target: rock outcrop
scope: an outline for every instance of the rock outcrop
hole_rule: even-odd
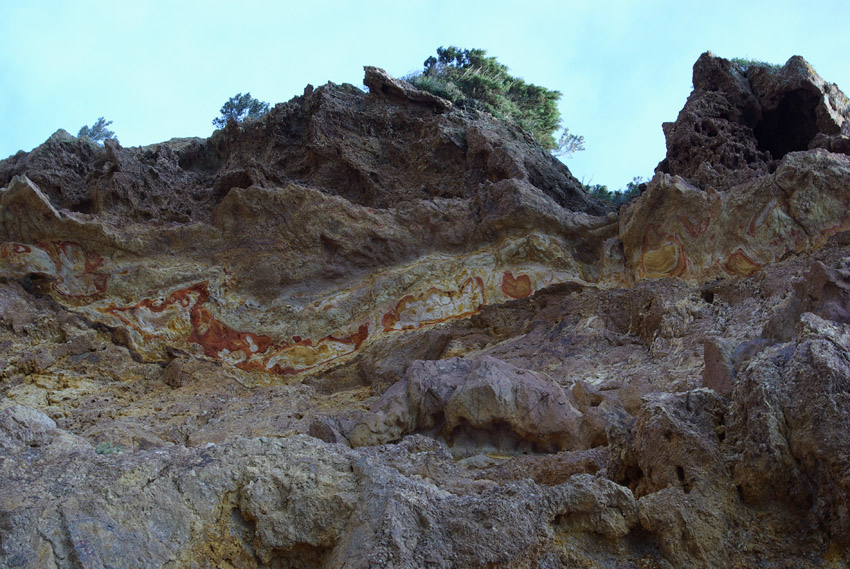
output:
[[[657,171],[681,177],[705,189],[723,190],[774,172],[780,160],[788,153],[820,148],[846,154],[850,146],[850,101],[835,85],[825,82],[802,57],[794,56],[781,68],[755,62],[747,64],[731,61],[705,53],[698,59],[693,72],[693,91],[675,122],[663,124],[668,150],[666,158],[658,166]]]
[[[125,148],[110,140],[103,147],[60,130],[40,147],[29,153],[22,152],[0,163],[0,187],[8,185],[14,175],[25,175],[45,193],[55,207],[96,215],[111,221],[209,222],[215,208],[233,188],[302,186],[342,197],[356,205],[381,209],[416,200],[455,199],[471,196],[481,187],[511,179],[529,182],[564,208],[596,214],[605,213],[603,204],[581,192],[581,185],[564,165],[534,143],[530,133],[478,113],[446,112],[451,103],[389,77],[384,71],[369,66],[365,80],[374,91],[368,94],[349,84],[305,88],[303,95],[277,105],[261,119],[243,124],[232,123],[208,139],[176,139],[142,148]]]
[[[60,131],[38,149],[0,161],[0,511],[0,565],[11,567],[332,568],[401,567],[848,567],[849,556],[850,431],[850,158],[844,149],[850,123],[844,96],[797,57],[780,70],[741,66],[706,53],[694,67],[694,91],[676,123],[665,126],[669,155],[642,195],[616,213],[585,194],[566,168],[538,147],[530,135],[481,113],[465,111],[373,68],[365,68],[368,94],[350,85],[313,87],[256,122],[229,125],[208,139],[178,139],[145,148],[101,147]]]

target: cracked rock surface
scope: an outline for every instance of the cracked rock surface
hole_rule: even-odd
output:
[[[254,123],[229,125],[208,139],[178,139],[143,148],[101,147],[59,132],[37,149],[0,161],[0,566],[28,568],[514,568],[849,567],[850,542],[850,159],[842,145],[849,125],[846,98],[796,56],[780,69],[749,68],[705,53],[694,67],[694,91],[676,122],[665,126],[669,154],[642,195],[616,212],[583,193],[578,182],[525,132],[480,113],[465,111],[373,68],[365,68],[369,94],[347,84],[311,88]]]

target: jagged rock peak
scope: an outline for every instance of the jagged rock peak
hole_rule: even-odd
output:
[[[470,197],[482,186],[512,179],[530,183],[564,208],[596,214],[605,214],[605,207],[596,199],[585,195],[567,167],[541,148],[530,133],[487,114],[454,108],[451,103],[394,78],[376,67],[366,67],[365,83],[371,88],[369,94],[351,85],[329,83],[280,104],[258,120],[230,124],[207,139],[177,139],[145,147],[125,148],[113,140],[101,146],[60,131],[30,153],[22,152],[0,162],[0,187],[7,185],[15,175],[25,175],[45,193],[55,207],[107,217],[117,222],[155,220],[175,222],[210,221],[213,209],[232,188],[283,187],[292,182],[344,198],[358,205],[382,209],[413,200]]]
[[[837,86],[822,79],[801,56],[793,56],[780,68],[758,62],[725,59],[706,52],[695,63],[693,73],[693,90],[675,122],[663,124],[667,145],[667,156],[658,166],[657,171],[678,175],[703,188],[725,189],[775,171],[780,159],[790,152],[819,148],[850,155],[850,102]]]
[[[364,83],[369,89],[371,93],[381,94],[398,102],[409,102],[415,104],[420,104],[433,109],[438,112],[445,112],[452,108],[451,102],[428,92],[418,89],[406,82],[391,77],[385,70],[370,66],[364,66],[365,75]]]

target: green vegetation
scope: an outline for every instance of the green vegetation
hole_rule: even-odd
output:
[[[595,185],[581,184],[586,193],[617,206],[621,205],[640,195],[642,188],[645,189],[646,181],[641,177],[634,177],[632,181],[627,184],[626,188],[616,191],[611,191],[606,186],[598,184]]]
[[[437,48],[437,57],[432,56],[425,60],[423,71],[404,78],[417,87],[447,99],[461,107],[486,111],[496,117],[510,121],[531,132],[544,148],[558,155],[568,155],[584,149],[584,137],[570,134],[566,128],[557,141],[554,135],[560,127],[561,118],[557,105],[561,92],[534,85],[509,74],[508,67],[500,63],[483,49],[464,49],[451,46]]]
[[[218,129],[224,127],[231,118],[238,122],[256,119],[267,113],[269,109],[269,103],[260,101],[252,97],[248,91],[246,94],[238,93],[229,99],[220,109],[221,116],[213,119],[212,124]]]
[[[77,136],[78,138],[85,137],[90,139],[95,142],[100,143],[107,139],[117,140],[115,133],[107,128],[108,126],[112,124],[112,121],[106,121],[104,117],[99,117],[95,123],[90,127],[85,125],[79,129]]]
[[[94,449],[95,453],[100,454],[115,454],[123,452],[123,448],[119,445],[114,445],[110,442],[101,442]]]
[[[770,63],[754,59],[740,58],[733,58],[729,60],[740,67],[742,71],[746,73],[750,68],[759,67],[767,68],[773,70],[778,70],[782,68],[782,65]]]

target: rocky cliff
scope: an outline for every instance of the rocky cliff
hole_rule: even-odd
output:
[[[59,131],[40,147],[0,162],[0,563],[10,567],[316,568],[405,567],[848,567],[850,560],[850,213],[850,104],[798,56],[779,69],[741,65],[705,53],[694,67],[694,91],[676,121],[664,125],[669,152],[643,194],[617,212],[585,194],[568,169],[542,150],[527,132],[417,90],[375,68],[365,68],[369,94],[347,84],[311,88],[254,123],[231,124],[208,139],[177,139],[147,147],[99,146]]]

